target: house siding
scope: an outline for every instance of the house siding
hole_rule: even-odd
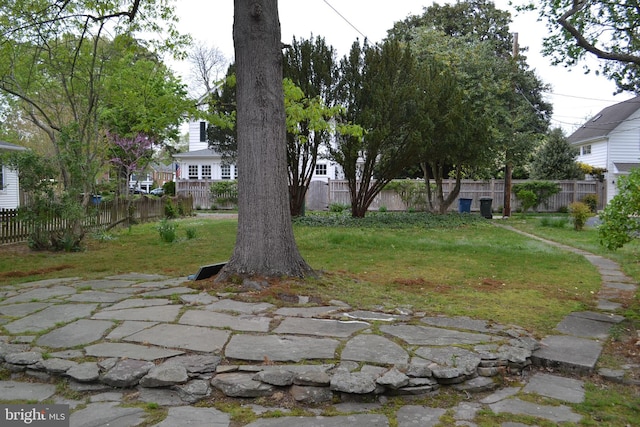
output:
[[[576,159],[576,161],[590,165],[596,167],[608,168],[607,163],[607,148],[608,144],[606,139],[602,140],[594,141],[576,146],[580,151],[582,153],[582,147],[589,145],[591,146],[591,153],[589,154],[579,154]]]
[[[16,209],[19,205],[19,180],[16,171],[0,165],[1,171],[0,171],[3,175],[3,188],[0,188],[0,209]]]
[[[193,121],[189,123],[189,151],[196,151],[208,148],[208,143],[205,138],[203,141],[201,138],[201,123],[205,123],[206,128],[206,122],[200,121]]]

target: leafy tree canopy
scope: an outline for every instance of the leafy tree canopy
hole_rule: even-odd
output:
[[[546,22],[550,34],[544,40],[544,54],[550,57],[555,65],[574,66],[591,53],[604,61],[600,62],[598,72],[615,82],[620,91],[628,90],[635,92],[640,91],[640,9],[636,1],[580,0],[568,1],[546,0],[534,1],[519,5],[520,10],[536,10],[541,20]],[[584,65],[586,72],[592,71],[589,66]]]

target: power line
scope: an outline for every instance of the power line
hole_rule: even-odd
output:
[[[368,38],[353,24],[344,16],[333,6],[326,0],[323,0],[329,7],[359,34],[364,38]]]

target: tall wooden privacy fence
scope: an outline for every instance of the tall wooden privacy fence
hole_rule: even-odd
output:
[[[603,209],[606,198],[606,183],[592,180],[587,181],[555,181],[560,187],[561,191],[549,199],[547,204],[543,204],[538,207],[538,212],[556,212],[566,207],[573,202],[580,201],[587,195],[595,194],[598,199],[598,209]],[[328,210],[332,204],[350,205],[350,197],[347,180],[329,180],[328,182],[322,181],[312,181],[306,197],[306,210]],[[504,203],[504,181],[495,179],[485,181],[463,180],[460,193],[449,209],[458,210],[458,199],[463,198],[471,199],[471,210],[475,212],[480,211],[480,198],[492,198],[492,206],[495,211],[501,210]],[[194,209],[209,209],[217,205],[211,197],[210,186],[215,181],[207,180],[179,180],[176,184],[176,191],[179,195],[192,197]],[[376,210],[384,208],[390,211],[403,211],[409,208],[395,190],[384,190],[375,199],[369,209]],[[452,191],[455,185],[455,180],[445,180],[443,184],[445,198]],[[521,206],[515,196],[511,193],[511,204],[513,212]],[[513,184],[528,182],[525,180],[513,180]]]
[[[193,214],[193,202],[191,198],[178,196],[158,198],[154,197],[143,197],[131,201],[131,210],[133,219],[137,222],[145,222],[165,217],[165,207],[167,203],[173,203],[177,211],[185,215]],[[101,201],[90,205],[83,220],[84,227],[89,230],[96,230],[105,229],[109,226],[124,220],[128,217],[126,200],[120,199],[115,199],[110,201]],[[0,209],[0,244],[15,243],[27,241],[34,225],[32,221],[22,220],[16,209]],[[51,231],[62,230],[67,227],[67,220],[53,215],[44,220],[44,228]]]
[[[554,181],[560,188],[560,192],[550,197],[546,204],[542,204],[536,209],[540,212],[557,212],[574,202],[580,201],[587,195],[596,194],[598,201],[598,209],[603,209],[606,199],[606,183],[592,180],[586,181]],[[491,198],[493,210],[501,210],[504,203],[504,180],[489,180],[485,181],[463,180],[460,193],[449,209],[457,211],[459,198],[471,199],[471,211],[480,211],[480,198]],[[325,210],[333,203],[350,205],[350,196],[347,181],[337,180],[332,180],[327,183],[321,182],[313,182],[307,197],[307,209],[312,210]],[[383,190],[375,199],[369,209],[374,210],[384,208],[390,211],[404,211],[408,208],[398,193],[394,190]],[[444,180],[443,185],[443,192],[445,199],[455,187],[455,180]],[[513,193],[511,196],[511,206],[514,211],[520,208],[520,204]],[[512,184],[524,183],[528,180],[513,180]]]

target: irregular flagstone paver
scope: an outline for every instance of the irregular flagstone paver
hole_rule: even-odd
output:
[[[128,297],[128,296],[124,294],[120,294],[112,292],[96,291],[85,291],[72,295],[65,300],[72,302],[87,302],[110,303],[114,303],[122,300]]]
[[[159,306],[135,308],[119,310],[109,310],[99,312],[92,316],[92,319],[113,320],[131,320],[148,321],[171,322],[175,321],[182,307],[178,305],[165,305],[163,306]]]
[[[11,305],[5,306],[0,306],[0,315],[3,315],[13,317],[23,317],[30,314],[43,309],[49,306],[50,304],[42,302],[35,302],[31,303],[16,303]]]
[[[112,340],[118,340],[156,325],[158,324],[158,322],[138,321],[124,321],[123,323],[111,331],[106,337],[107,339]]]
[[[36,343],[39,345],[54,348],[68,348],[91,343],[101,338],[105,332],[113,326],[112,321],[106,321],[81,319],[52,331],[38,338]]]
[[[196,326],[165,324],[160,324],[138,332],[125,338],[126,341],[148,343],[167,347],[206,352],[220,352],[230,336],[231,332]]]
[[[142,280],[149,281],[161,280],[170,279],[166,276],[157,274],[149,274],[143,273],[132,272],[128,273],[124,273],[116,275],[108,276],[104,279],[113,280],[121,280],[140,281]]]
[[[317,307],[284,307],[280,308],[273,313],[284,316],[293,317],[320,317],[329,315],[343,309],[343,307],[335,306],[321,306]]]
[[[157,347],[147,346],[125,343],[100,343],[85,347],[85,352],[87,356],[104,357],[126,357],[136,359],[152,361],[158,359],[163,359],[185,353],[183,351],[167,349]]]
[[[57,324],[70,322],[77,319],[89,316],[97,306],[96,304],[64,304],[51,306],[40,311],[4,325],[4,329],[13,334],[29,331],[38,332],[46,330]]]
[[[314,359],[333,359],[335,356],[335,351],[339,343],[337,340],[326,338],[268,335],[264,336],[243,334],[233,336],[225,348],[225,355],[227,358],[243,360],[262,361],[266,359],[273,361],[289,361],[298,362],[305,359],[309,360]]]
[[[447,410],[438,408],[432,408],[424,406],[412,405],[407,405],[398,410],[397,415],[398,427],[411,427],[415,426],[426,427],[432,427],[439,423],[439,419]]]
[[[449,330],[425,326],[403,325],[384,325],[379,328],[383,332],[397,337],[412,345],[432,345],[441,346],[448,345],[477,344],[494,340],[490,335]]]
[[[495,414],[506,413],[521,415],[526,415],[544,419],[557,423],[568,422],[573,423],[577,423],[583,418],[578,414],[574,413],[570,408],[564,405],[554,406],[540,405],[516,399],[506,399],[488,406]]]
[[[202,307],[207,310],[216,311],[222,311],[235,312],[245,314],[255,314],[267,311],[273,308],[275,305],[268,303],[250,303],[228,299],[224,299]]]
[[[146,415],[144,409],[133,407],[119,407],[117,402],[103,402],[99,403],[91,403],[85,408],[70,414],[70,427],[102,427],[106,426],[115,427],[126,427],[138,425],[143,421]]]
[[[65,373],[68,377],[72,378],[77,381],[82,382],[92,382],[96,381],[99,377],[100,371],[99,366],[94,362],[84,362],[86,363],[81,363],[71,366]]]
[[[592,340],[583,338],[568,336],[547,336],[541,342],[541,348],[537,350],[532,354],[531,359],[534,364],[545,366],[557,367],[562,369],[584,373],[592,372],[599,357],[602,350],[602,344]]]
[[[140,379],[144,377],[155,366],[153,362],[140,360],[128,359],[121,359],[107,372],[102,377],[102,382],[114,387],[131,387],[136,385]]]
[[[199,408],[188,406],[170,407],[167,416],[163,421],[155,425],[157,427],[174,427],[178,426],[201,427],[228,427],[230,424],[230,415],[213,408]]]
[[[425,317],[421,319],[421,322],[434,326],[449,328],[469,330],[484,333],[497,333],[505,329],[502,325],[493,325],[484,320],[478,320],[463,316],[453,317],[438,316],[436,317]]]
[[[56,390],[56,386],[52,384],[46,384],[30,383],[11,381],[0,381],[0,401],[14,401],[18,400],[35,401],[39,402],[49,398],[55,394]]]
[[[425,359],[436,363],[441,366],[448,367],[459,368],[467,375],[475,373],[477,368],[480,363],[481,359],[478,354],[475,353],[468,350],[456,347],[446,347],[442,348],[434,347],[422,347],[415,351],[416,355]]]
[[[121,280],[102,279],[98,280],[91,280],[83,281],[82,284],[83,287],[89,287],[94,290],[105,289],[120,288],[124,288],[131,287],[136,282],[129,280]]]
[[[145,376],[140,379],[140,385],[144,387],[160,387],[169,386],[177,384],[182,384],[187,382],[189,377],[186,368],[180,365],[165,364],[153,366]]]
[[[217,367],[221,361],[221,357],[219,356],[200,354],[191,354],[189,355],[180,355],[166,360],[165,364],[172,364],[184,366],[187,371],[191,373],[204,373],[215,372]]]
[[[192,309],[185,312],[180,318],[179,323],[189,325],[206,326],[220,328],[228,328],[239,331],[256,332],[265,332],[269,331],[271,319],[267,317],[248,315],[233,315],[224,313],[214,312],[203,310]]]
[[[162,298],[157,298],[153,299],[149,298],[130,298],[105,308],[101,311],[119,310],[142,307],[166,306],[171,304],[170,300]]]
[[[233,397],[256,397],[269,396],[273,394],[275,390],[274,386],[253,379],[254,374],[248,373],[228,373],[226,374],[217,374],[211,381],[212,385],[223,392],[226,396]]]
[[[604,288],[608,288],[613,289],[624,291],[635,291],[637,285],[624,283],[610,282],[605,282],[603,285]]]
[[[246,425],[245,427],[341,427],[389,427],[389,422],[386,416],[377,414],[360,414],[356,415],[325,417],[321,416],[313,417],[284,417],[258,420]]]
[[[400,320],[406,316],[397,315],[377,312],[357,310],[356,311],[348,312],[343,313],[343,315],[349,318],[361,320],[394,322],[393,321]]]
[[[186,403],[182,398],[178,390],[177,389],[161,388],[154,388],[138,387],[139,395],[138,400],[142,402],[154,403],[158,405],[171,407],[178,406],[182,406]],[[181,424],[177,424],[176,427],[183,425]]]
[[[44,301],[56,297],[65,296],[76,293],[76,288],[69,286],[54,286],[56,287],[44,288],[39,288],[26,292],[20,294],[0,302],[0,305],[6,305],[27,302]]]
[[[583,402],[585,397],[584,382],[579,380],[541,373],[538,373],[530,378],[526,386],[524,387],[523,392],[528,393],[534,393],[543,396],[572,403],[579,403]]]
[[[198,294],[185,294],[180,296],[180,300],[185,304],[190,305],[205,305],[210,304],[219,300],[219,298],[213,296],[205,292],[202,292]]]
[[[151,291],[145,292],[139,295],[146,297],[157,297],[186,294],[189,294],[197,292],[196,290],[190,288],[184,287],[176,287],[172,288],[165,288],[158,290]]]
[[[341,353],[342,360],[348,360],[384,364],[406,364],[409,360],[409,355],[401,346],[386,338],[378,335],[366,334],[361,334],[349,340],[346,344]]]
[[[361,330],[368,328],[370,324],[359,321],[343,321],[324,319],[300,318],[293,317],[289,318],[285,318],[274,331],[275,333],[286,334],[312,335],[319,336],[341,337],[346,338]]]
[[[606,339],[612,326],[612,323],[589,319],[579,317],[572,313],[568,315],[556,326],[556,330],[564,334],[580,337],[591,338]]]
[[[181,287],[179,286],[186,282],[186,278],[168,278],[166,279],[157,281],[153,281],[139,282],[132,286],[139,288],[158,288],[177,287]]]

